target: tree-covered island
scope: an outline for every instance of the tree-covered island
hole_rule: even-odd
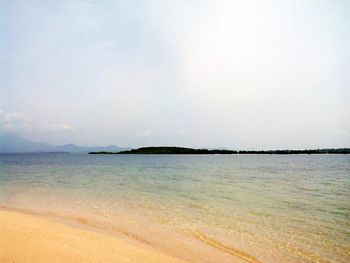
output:
[[[198,149],[182,147],[174,147],[163,146],[159,147],[144,147],[125,151],[115,152],[100,151],[98,152],[89,152],[89,154],[350,154],[350,148],[326,149],[317,149],[295,150],[264,150],[258,151],[236,150],[212,149]]]

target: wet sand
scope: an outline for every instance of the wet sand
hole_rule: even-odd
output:
[[[157,227],[140,222],[138,227],[134,227],[123,225],[123,219],[119,222],[121,227],[112,227],[87,217],[70,216],[58,213],[46,212],[11,207],[0,206],[0,262],[39,262],[43,261],[58,262],[75,262],[79,260],[86,262],[197,262],[210,263],[214,262],[231,263],[240,263],[244,262],[261,263],[259,260],[241,251],[227,247],[219,242],[211,240],[200,232],[192,232],[187,234],[170,231],[162,231]]]

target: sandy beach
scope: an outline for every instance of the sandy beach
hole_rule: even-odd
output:
[[[130,242],[97,232],[66,225],[33,215],[12,211],[0,210],[0,262],[7,262],[185,262],[145,245],[134,241]]]
[[[204,236],[200,232],[194,233],[189,236],[177,234],[173,232],[160,232],[152,230],[152,226],[147,226],[141,223],[141,228],[130,228],[131,232],[116,228],[112,231],[105,225],[90,221],[92,218],[75,217],[1,206],[0,211],[0,262],[41,262],[49,260],[51,262],[75,262],[79,261],[88,262],[201,262],[205,263],[220,262],[226,263],[230,262],[241,263],[245,262],[260,263],[257,259],[243,252],[225,246]],[[140,234],[147,238],[140,238]]]

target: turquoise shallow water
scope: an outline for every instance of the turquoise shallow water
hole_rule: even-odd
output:
[[[248,253],[263,262],[350,262],[350,156],[346,155],[143,155],[93,155],[56,153],[58,154],[0,154],[1,205],[6,206],[33,209],[44,211],[78,212],[87,209],[108,216],[121,212],[158,224],[189,231],[196,234],[199,238]]]

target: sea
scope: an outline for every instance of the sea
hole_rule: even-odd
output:
[[[337,154],[309,155],[165,155],[100,155],[57,153],[33,153],[29,154],[0,154],[0,204],[2,208],[70,221],[113,234],[133,239],[166,251],[188,261],[199,262],[350,262],[350,155]]]

